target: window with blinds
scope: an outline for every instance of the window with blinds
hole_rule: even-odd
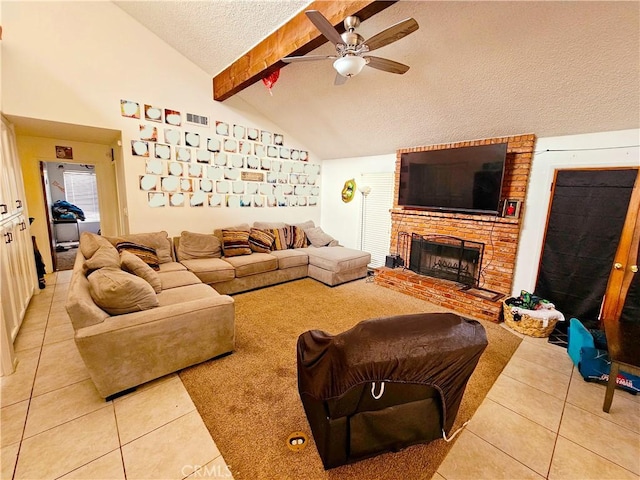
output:
[[[372,190],[366,197],[362,197],[361,223],[361,245],[363,250],[370,253],[372,257],[369,266],[375,268],[384,266],[386,257],[389,253],[391,230],[391,217],[390,210],[393,206],[394,184],[394,172],[386,173],[369,173],[363,174],[359,187],[369,186]]]
[[[82,209],[85,215],[86,221],[96,222],[100,222],[96,176],[95,172],[68,171],[64,171],[64,182],[66,201]]]

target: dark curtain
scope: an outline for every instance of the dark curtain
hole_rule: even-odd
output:
[[[567,319],[574,317],[589,325],[597,325],[597,319],[625,219],[632,190],[638,170],[627,169],[623,170],[564,170],[558,172],[535,293],[554,303]]]

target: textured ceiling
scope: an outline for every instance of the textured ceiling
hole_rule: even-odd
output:
[[[368,68],[341,87],[333,87],[334,71],[330,61],[297,63],[284,67],[271,97],[260,81],[225,102],[236,109],[257,110],[292,135],[322,159],[387,154],[399,148],[530,132],[544,137],[640,127],[640,2],[451,2],[401,1],[361,24],[358,32],[367,38],[390,25],[411,16],[417,20],[421,29],[404,39],[376,51],[376,55],[396,60],[412,66],[404,76],[395,75]],[[119,6],[213,76],[304,7],[306,2],[274,1],[183,2],[116,2]],[[326,44],[311,54],[333,54],[332,45]]]

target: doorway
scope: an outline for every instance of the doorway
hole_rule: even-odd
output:
[[[548,217],[543,250],[535,290],[536,294],[551,301],[567,318],[576,317],[589,328],[597,328],[599,315],[611,269],[624,224],[638,169],[624,169],[560,170],[556,172],[550,210]]]
[[[98,234],[101,229],[97,182],[96,174],[94,165],[59,162],[42,162],[42,169],[47,211],[49,218],[49,232],[51,240],[54,268],[57,271],[69,270],[73,268],[81,233],[86,231]]]

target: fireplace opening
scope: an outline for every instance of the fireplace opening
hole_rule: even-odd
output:
[[[484,244],[450,236],[432,235],[423,236],[413,233],[411,237],[409,259],[409,269],[419,274],[449,280],[469,286],[478,286],[480,273],[484,248]]]

